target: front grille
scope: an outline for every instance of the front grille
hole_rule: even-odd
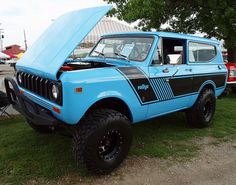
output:
[[[17,75],[17,81],[19,85],[19,86],[32,92],[46,99],[53,101],[53,99],[51,98],[50,89],[52,88],[50,88],[53,83],[57,83],[56,82],[31,74],[23,72],[18,72]],[[56,103],[61,104],[61,99],[60,97],[58,101],[55,101]],[[19,74],[21,77],[21,84],[19,81],[19,77],[18,79]]]

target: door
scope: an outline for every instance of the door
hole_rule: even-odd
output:
[[[158,45],[151,64],[149,68],[149,76],[150,82],[152,86],[157,97],[157,101],[149,104],[148,115],[149,118],[187,108],[189,105],[190,96],[192,92],[193,85],[192,84],[193,80],[192,75],[192,70],[190,66],[186,64],[186,40],[182,39],[160,38]]]

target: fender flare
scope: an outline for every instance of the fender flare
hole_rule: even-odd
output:
[[[112,94],[114,95],[106,96],[99,96],[99,98],[94,99],[97,101],[92,101],[94,102],[90,104],[84,113],[84,116],[88,111],[89,113],[89,111],[92,107],[100,102],[108,100],[114,100],[114,101],[116,100],[120,102],[122,102],[122,103],[128,110],[128,114],[130,115],[129,117],[131,122],[133,122],[133,118],[134,112],[133,114],[132,110],[127,102],[128,101],[126,101],[121,97],[123,96],[116,95]]]
[[[208,80],[204,82],[200,87],[198,91],[198,94],[200,94],[205,87],[210,85],[211,87],[212,85],[212,90],[213,90],[215,94],[216,90],[216,86],[215,83],[211,80]]]

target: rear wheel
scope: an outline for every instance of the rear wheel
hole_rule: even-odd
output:
[[[124,115],[119,112],[113,110],[105,109],[99,109],[101,110],[96,110],[85,117],[78,126],[73,135],[73,140],[72,145],[74,157],[78,166],[85,167],[89,172],[97,174],[106,174],[110,172],[120,165],[120,163],[124,160],[128,153],[131,145],[132,139],[132,133],[129,120]]]
[[[36,132],[43,133],[51,133],[52,131],[52,130],[49,126],[41,125],[37,125],[31,121],[27,120],[27,122],[30,126],[30,127],[36,131]]]
[[[216,103],[216,98],[213,90],[208,88],[209,89],[204,89],[198,98],[196,102],[193,107],[189,109],[186,113],[187,119],[188,124],[194,127],[201,128],[207,127],[211,125],[212,123],[212,119],[214,115],[215,111]]]

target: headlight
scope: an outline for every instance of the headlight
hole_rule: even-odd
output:
[[[55,100],[57,100],[59,96],[59,89],[57,85],[53,84],[52,83],[51,90],[52,98]]]

